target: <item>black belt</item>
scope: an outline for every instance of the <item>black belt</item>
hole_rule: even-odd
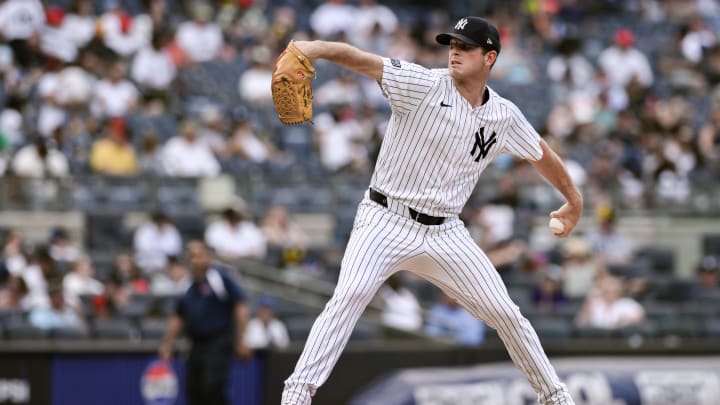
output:
[[[436,217],[417,212],[417,211],[409,207],[408,208],[409,214],[412,219],[422,224],[427,225],[439,225],[443,224],[446,218],[442,217]],[[369,190],[369,198],[373,201],[387,208],[388,206],[387,197],[383,194],[371,188]]]

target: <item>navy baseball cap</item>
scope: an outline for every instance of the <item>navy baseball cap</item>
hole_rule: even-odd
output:
[[[499,31],[491,22],[479,17],[469,16],[461,18],[456,24],[451,32],[440,34],[436,36],[436,41],[443,45],[449,45],[452,38],[454,38],[474,46],[480,46],[487,50],[494,50],[499,53],[501,48]]]

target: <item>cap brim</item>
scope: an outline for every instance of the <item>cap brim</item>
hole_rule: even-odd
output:
[[[443,45],[449,45],[451,40],[453,38],[474,46],[479,46],[481,45],[468,37],[461,34],[455,33],[444,33],[436,36],[436,41]]]

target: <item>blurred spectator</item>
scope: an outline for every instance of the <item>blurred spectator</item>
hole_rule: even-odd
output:
[[[564,258],[563,262],[562,283],[562,289],[564,296],[570,299],[579,299],[585,297],[592,287],[596,278],[601,274],[599,264],[593,259],[591,249],[589,243],[582,237],[576,236],[572,236],[565,241],[562,248]]]
[[[715,173],[720,173],[720,104],[715,104],[711,110],[710,119],[702,126],[699,132],[697,142],[700,153],[704,162],[709,168],[714,169]]]
[[[198,125],[194,121],[186,120],[180,125],[180,135],[170,138],[163,147],[162,157],[165,173],[170,176],[181,177],[208,177],[217,175],[220,171],[220,166],[212,151],[208,145],[198,140]]]
[[[249,50],[249,60],[251,63],[250,67],[243,72],[239,79],[238,88],[240,96],[250,105],[270,105],[272,101],[272,94],[270,86],[265,85],[271,81],[272,75],[272,60],[269,49],[264,46],[256,46]]]
[[[28,299],[28,288],[23,278],[14,276],[9,278],[7,282],[0,289],[0,310],[7,314],[12,313],[21,314],[31,309],[31,304]]]
[[[94,296],[92,300],[92,307],[94,315],[96,319],[111,319],[119,316],[129,303],[131,294],[130,287],[124,279],[118,273],[114,273],[104,282],[104,295]]]
[[[620,279],[610,276],[599,278],[594,288],[589,293],[575,321],[579,327],[584,327],[604,329],[617,329],[642,323],[645,318],[645,310],[639,303],[632,298],[626,296],[623,283]]]
[[[151,291],[153,295],[180,295],[186,292],[192,282],[191,276],[185,265],[179,260],[177,256],[170,256],[166,261],[164,271],[158,272],[152,275],[151,282]]]
[[[227,152],[232,156],[237,156],[255,163],[260,163],[279,159],[279,152],[273,143],[266,138],[258,135],[249,117],[244,117],[237,121],[235,128],[226,146]]]
[[[284,323],[276,317],[277,302],[275,298],[266,294],[264,294],[260,297],[256,311],[256,316],[248,322],[245,334],[245,344],[252,349],[285,349],[289,344],[289,338],[287,329]]]
[[[115,279],[119,284],[120,288],[124,289],[130,294],[138,294],[142,295],[150,293],[150,285],[147,279],[142,273],[134,261],[132,256],[128,253],[121,253],[116,256],[114,263],[114,266],[111,277]]]
[[[47,306],[48,302],[48,285],[53,283],[60,282],[61,277],[51,256],[49,250],[46,246],[38,246],[33,253],[31,262],[22,270],[22,276],[27,286],[29,294],[28,297],[29,303],[32,308],[43,307]]]
[[[40,34],[44,28],[45,22],[45,15],[42,3],[38,0],[8,0],[0,5],[0,34],[12,49],[15,61],[23,68],[27,69],[33,65],[37,59],[37,48]]]
[[[61,284],[54,283],[49,286],[47,294],[49,305],[37,307],[32,310],[29,315],[29,323],[35,327],[46,330],[58,328],[79,328],[83,326],[80,316],[79,316],[66,301]]]
[[[385,326],[401,330],[412,331],[417,331],[421,329],[423,324],[422,311],[420,304],[415,296],[409,289],[404,286],[400,275],[394,274],[379,291],[379,295],[383,302],[383,308],[381,316],[382,322]]]
[[[448,338],[463,346],[477,346],[482,344],[484,340],[484,334],[485,324],[480,320],[472,316],[468,311],[461,307],[457,301],[445,294],[442,294],[440,301],[436,304],[428,311],[425,326],[425,333],[431,336],[443,338]]]
[[[207,145],[218,159],[222,159],[227,158],[230,154],[228,150],[229,146],[225,134],[227,130],[225,123],[225,117],[221,107],[213,104],[208,104],[201,109],[200,114],[201,126],[198,131],[198,141]]]
[[[690,19],[687,24],[683,29],[684,33],[681,40],[681,47],[683,55],[686,59],[694,63],[700,63],[704,55],[717,41],[717,36],[713,30],[707,27],[702,17],[697,16]]]
[[[392,35],[398,27],[398,20],[393,10],[386,6],[378,3],[376,0],[360,0],[359,6],[353,14],[353,23],[348,39],[356,46],[367,51],[382,55],[387,54],[387,49],[392,39]]]
[[[193,283],[180,299],[178,303],[176,313],[170,320],[159,353],[160,357],[168,362],[172,357],[176,339],[184,329],[192,344],[187,362],[185,383],[187,404],[191,405],[212,404],[228,404],[227,389],[233,352],[246,360],[251,356],[251,352],[245,342],[245,335],[248,311],[243,290],[229,276],[224,269],[214,264],[208,247],[202,241],[191,241],[187,247],[187,254],[193,275]]]
[[[598,204],[596,211],[596,218],[598,225],[596,229],[589,232],[587,238],[593,252],[597,258],[601,260],[606,264],[626,264],[631,262],[634,248],[631,240],[616,230],[616,209],[608,204]]]
[[[86,256],[82,256],[75,261],[71,271],[63,277],[62,284],[64,293],[67,300],[73,307],[78,308],[81,306],[80,297],[84,295],[102,295],[105,289],[103,283],[94,278],[95,271],[90,258]]]
[[[580,39],[573,37],[566,37],[559,42],[556,49],[556,55],[551,58],[547,66],[547,73],[552,81],[572,89],[582,88],[587,86],[594,80],[595,76],[594,68],[582,53],[582,43]]]
[[[131,67],[130,77],[142,88],[156,92],[162,92],[168,89],[176,76],[176,68],[170,56],[165,50],[165,46],[168,40],[165,33],[156,31],[152,34],[152,39],[150,44],[140,49],[135,55]]]
[[[44,137],[36,136],[33,142],[21,148],[16,154],[12,162],[12,168],[14,173],[21,177],[41,178],[54,177],[66,177],[69,173],[69,165],[67,159],[64,154],[52,146],[48,145],[48,141]]]
[[[561,287],[562,268],[556,265],[549,265],[542,272],[539,283],[534,288],[532,294],[532,301],[538,309],[545,311],[550,312],[560,307],[567,301]]]
[[[50,248],[50,254],[60,270],[64,272],[67,271],[68,267],[80,257],[80,252],[70,239],[70,236],[64,228],[54,228],[50,233],[50,240],[48,241]]]
[[[356,7],[345,4],[345,0],[325,0],[325,2],[317,7],[312,13],[310,17],[310,26],[319,39],[331,39],[336,37],[337,35],[350,33],[354,29],[356,18]]]
[[[72,0],[69,11],[63,18],[62,28],[79,49],[89,43],[91,39],[95,36],[96,28],[96,18],[93,12],[93,4],[92,0]]]
[[[600,55],[598,63],[608,77],[611,84],[622,87],[627,87],[633,80],[644,87],[649,87],[653,82],[653,74],[652,69],[646,55],[633,46],[635,42],[635,37],[632,31],[626,28],[616,31],[614,39],[616,44],[604,50]]]
[[[362,173],[366,172],[369,167],[367,149],[364,144],[372,134],[365,131],[356,118],[356,111],[350,106],[338,107],[331,113],[320,114],[315,120],[315,136],[319,149],[321,162],[328,171],[335,172],[346,170],[351,172]]]
[[[203,1],[192,1],[190,13],[193,20],[184,22],[178,27],[175,38],[179,46],[184,52],[187,59],[191,62],[205,62],[210,61],[217,57],[223,44],[223,39],[221,29],[216,23],[212,22],[213,10],[212,6]]]
[[[135,261],[140,268],[146,273],[150,273],[162,270],[166,266],[168,257],[173,256],[177,256],[181,253],[182,247],[182,240],[179,232],[168,216],[163,211],[157,211],[151,214],[150,221],[144,223],[135,231],[134,238]]]
[[[100,17],[98,22],[99,28],[104,45],[115,53],[125,57],[129,56],[136,52],[139,48],[145,45],[148,38],[142,32],[138,32],[137,27],[133,20],[133,16],[122,8],[122,3],[118,0],[105,0],[105,13]]]
[[[138,170],[141,175],[160,176],[164,175],[164,170],[161,150],[158,146],[159,140],[159,135],[153,132],[148,132],[141,135],[138,153]]]
[[[303,249],[307,247],[308,237],[300,227],[290,219],[286,208],[280,205],[272,205],[267,210],[261,224],[261,229],[268,246],[269,247],[283,249],[292,249],[296,248]]]
[[[698,265],[696,271],[696,278],[695,283],[691,291],[691,297],[694,299],[701,299],[720,300],[720,260],[714,256],[708,255],[703,258]]]
[[[92,147],[90,159],[90,165],[93,171],[100,174],[119,176],[127,176],[134,175],[138,169],[137,157],[133,146],[129,141],[125,121],[121,118],[111,118],[106,132],[106,136],[94,143]]]
[[[130,112],[135,109],[138,102],[138,91],[134,85],[130,81],[125,78],[127,69],[124,61],[118,60],[110,63],[107,69],[106,77],[99,81],[95,87],[94,100],[91,106],[94,114],[101,117],[123,117]]]
[[[209,225],[205,232],[205,239],[207,243],[216,253],[221,259],[231,261],[240,258],[263,259],[266,253],[266,241],[262,232],[251,220],[247,219],[245,213],[246,209],[244,205],[235,204],[235,206],[225,209],[222,214],[222,219]]]
[[[503,57],[498,59],[491,72],[491,78],[499,80],[512,84],[529,84],[533,82],[537,76],[537,73],[534,65],[534,61],[528,58],[528,53],[525,49],[521,49],[516,42],[516,34],[509,26],[503,28],[501,31],[502,49]]]
[[[47,24],[42,31],[40,41],[40,48],[45,55],[67,63],[76,60],[78,53],[78,49],[76,44],[68,31],[64,27],[65,12],[59,6],[49,6],[46,11],[46,18]]]
[[[5,152],[11,147],[16,147],[22,144],[25,140],[25,132],[23,126],[23,118],[22,111],[24,110],[26,101],[25,99],[16,95],[8,95],[5,101],[4,108],[0,114],[0,131],[4,144],[3,148]]]
[[[21,276],[24,270],[27,265],[27,261],[23,249],[25,240],[23,234],[16,229],[8,229],[3,242],[2,253],[2,262],[8,273],[12,276]]]
[[[314,101],[320,106],[340,107],[344,105],[356,106],[361,104],[363,95],[359,86],[358,78],[351,73],[345,72],[341,72],[334,78],[328,81],[324,84],[318,87],[314,94]]]

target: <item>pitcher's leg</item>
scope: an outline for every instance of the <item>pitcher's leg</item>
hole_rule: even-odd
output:
[[[292,375],[286,380],[282,398],[283,404],[302,405],[310,404],[311,399],[318,387],[325,382],[344,348],[359,317],[384,281],[389,277],[393,264],[420,246],[422,238],[416,233],[410,232],[403,225],[403,219],[391,214],[383,209],[368,209],[357,214],[371,216],[357,221],[346,250],[341,267],[340,276],[334,294],[314,323],[301,356]]]
[[[472,239],[466,229],[462,227],[455,227],[428,239],[429,254],[439,265],[432,276],[443,283],[448,292],[476,317],[483,320],[498,332],[516,366],[521,370],[537,393],[541,404],[570,405],[574,403],[565,386],[560,380],[544,351],[538,337],[529,321],[521,314],[519,309],[510,298],[501,278],[488,258]]]

